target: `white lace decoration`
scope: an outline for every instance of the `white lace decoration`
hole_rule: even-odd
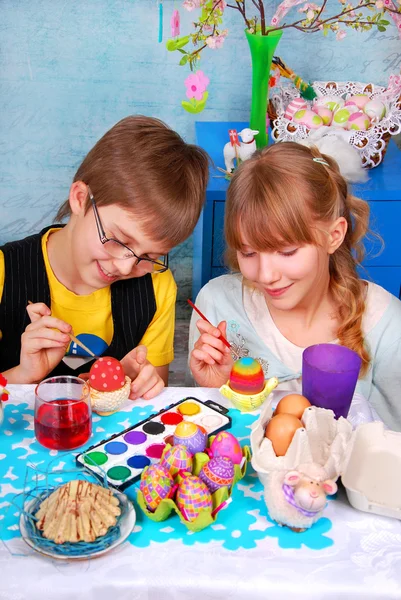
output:
[[[349,136],[348,142],[359,150],[363,166],[370,168],[374,167],[382,162],[387,141],[383,138],[384,134],[396,135],[401,132],[401,76],[392,75],[389,80],[389,84],[387,88],[370,83],[350,82],[317,81],[312,84],[318,97],[329,96],[341,97],[345,99],[353,95],[364,93],[372,98],[377,98],[382,101],[386,108],[385,118],[365,131],[353,130],[348,132]],[[308,137],[309,131],[306,127],[289,120],[284,115],[287,106],[291,100],[300,96],[298,89],[292,85],[288,86],[276,87],[270,95],[272,102],[277,113],[277,117],[272,124],[272,136],[275,141],[296,141]]]

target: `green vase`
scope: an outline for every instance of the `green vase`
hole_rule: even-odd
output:
[[[266,121],[268,94],[268,87],[272,60],[275,50],[282,35],[282,30],[277,30],[263,36],[260,33],[252,34],[245,31],[246,36],[250,49],[252,61],[252,97],[250,121],[250,125],[251,129],[259,130],[259,134],[255,136],[257,148],[260,149],[267,145],[268,139],[266,128]]]

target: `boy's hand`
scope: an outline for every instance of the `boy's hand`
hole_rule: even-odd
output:
[[[127,354],[121,361],[125,374],[132,378],[130,399],[134,400],[139,398],[150,399],[158,395],[163,389],[165,385],[163,380],[157,372],[155,367],[147,360],[147,347],[140,345]]]
[[[223,321],[218,324],[217,328],[201,319],[197,321],[197,327],[201,334],[195,345],[191,353],[189,366],[193,376],[197,384],[203,387],[219,387],[227,382],[234,362],[232,358],[230,349],[223,343],[220,336],[226,337],[226,322]]]
[[[21,337],[21,344],[20,363],[16,369],[18,376],[19,383],[35,383],[41,380],[49,374],[59,363],[62,359],[70,342],[70,337],[66,334],[71,332],[71,326],[63,321],[50,316],[51,312],[49,308],[43,303],[35,303],[27,306],[27,311],[32,323],[28,325]]]

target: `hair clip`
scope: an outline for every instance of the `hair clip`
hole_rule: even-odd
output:
[[[315,157],[312,159],[313,161],[328,167],[330,166],[328,162],[324,159],[320,157]]]

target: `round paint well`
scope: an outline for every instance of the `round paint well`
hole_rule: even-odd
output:
[[[161,421],[166,425],[177,425],[183,420],[183,416],[179,414],[176,412],[167,412],[161,416]]]
[[[132,432],[128,432],[124,437],[124,439],[128,444],[135,445],[139,445],[145,442],[147,438],[146,434],[141,431],[130,431]]]
[[[127,451],[128,448],[126,444],[122,442],[118,442],[114,441],[110,442],[105,445],[105,450],[108,454],[117,455],[122,454]]]
[[[182,415],[192,416],[199,413],[200,411],[200,406],[194,402],[188,401],[187,402],[183,402],[177,409]]]
[[[127,462],[128,465],[132,468],[137,469],[141,469],[149,465],[151,461],[150,460],[149,458],[143,455],[137,455],[130,457]]]
[[[142,428],[144,432],[150,435],[156,435],[161,434],[165,430],[165,426],[161,423],[153,421],[149,421],[151,422],[146,423]]]
[[[151,444],[146,450],[146,454],[148,457],[157,459],[161,458],[163,451],[165,447],[165,444]]]
[[[107,476],[112,479],[120,481],[126,480],[131,474],[131,470],[124,466],[115,466],[110,468],[107,472]]]
[[[222,423],[222,419],[220,416],[216,415],[207,415],[203,417],[202,417],[200,421],[203,427],[207,429],[213,429],[220,426]]]
[[[170,445],[173,446],[174,444],[174,437],[173,435],[169,435],[164,438],[165,443]]]
[[[96,452],[96,451],[88,454],[84,456],[84,462],[89,465],[101,465],[105,464],[108,460],[108,458],[106,454],[102,452]]]

